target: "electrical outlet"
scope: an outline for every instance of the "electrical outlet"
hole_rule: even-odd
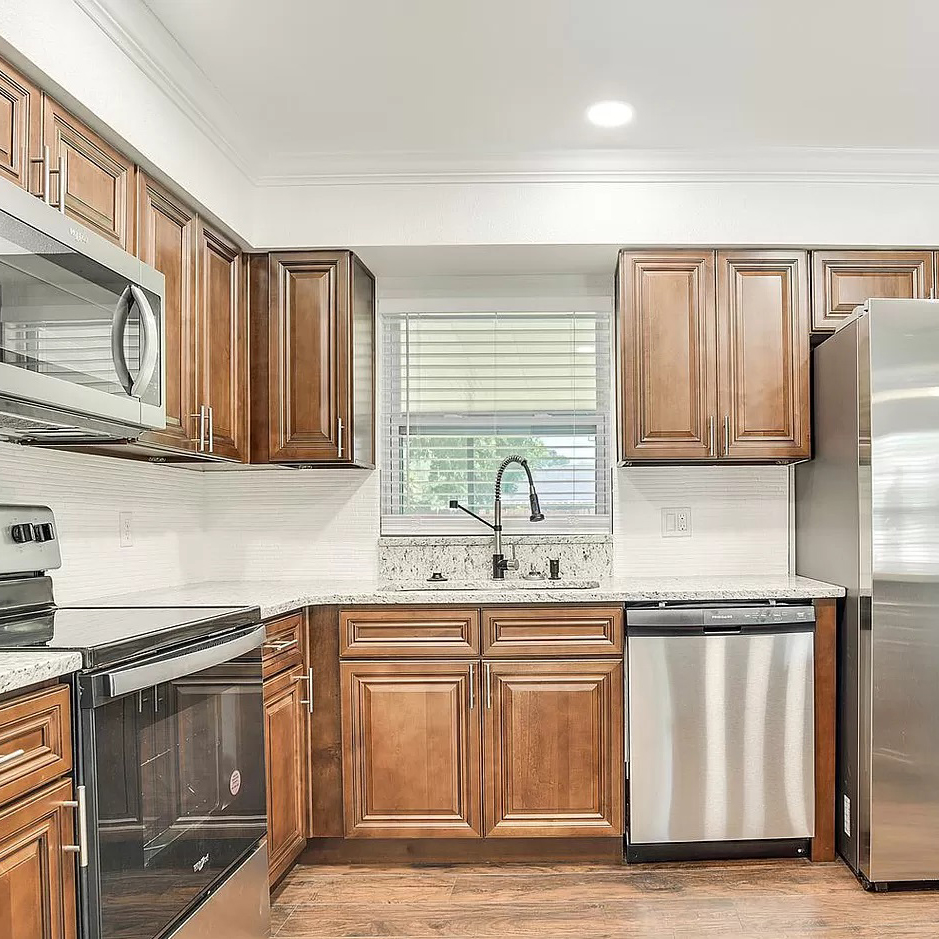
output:
[[[692,533],[691,514],[690,508],[684,507],[670,507],[661,509],[662,531],[662,537],[691,537]]]
[[[119,512],[119,519],[120,546],[123,548],[133,546],[133,514],[130,512]]]

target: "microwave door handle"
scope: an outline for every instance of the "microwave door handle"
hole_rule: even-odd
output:
[[[131,396],[134,383],[129,371],[124,351],[124,338],[133,300],[131,285],[128,285],[121,294],[114,311],[111,327],[111,343],[112,359],[119,382],[127,394]]]
[[[150,303],[142,289],[136,285],[130,285],[131,295],[140,312],[143,330],[141,338],[143,345],[140,368],[137,377],[133,382],[129,394],[134,397],[140,398],[149,386],[153,378],[159,359],[159,351],[160,339],[157,319]]]

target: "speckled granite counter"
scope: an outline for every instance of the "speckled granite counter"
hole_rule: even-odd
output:
[[[613,578],[592,589],[561,589],[501,586],[478,590],[448,590],[445,585],[428,590],[406,591],[392,589],[388,585],[365,581],[216,581],[96,598],[89,603],[104,605],[244,605],[259,606],[264,619],[307,606],[373,604],[404,605],[453,604],[478,606],[511,603],[539,604],[548,603],[611,603],[674,600],[698,601],[764,599],[808,599],[844,596],[844,588],[804,578],[782,576],[778,577],[715,577]]]
[[[79,652],[59,651],[14,651],[0,650],[0,693],[17,690],[39,682],[58,677],[77,671],[82,665],[82,656]]]

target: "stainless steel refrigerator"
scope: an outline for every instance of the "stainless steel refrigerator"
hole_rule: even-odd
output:
[[[901,882],[939,880],[939,301],[871,299],[862,312],[814,350],[814,459],[796,469],[796,565],[798,573],[845,585],[847,595],[839,622],[839,696],[837,836],[839,851],[864,882],[875,887]]]

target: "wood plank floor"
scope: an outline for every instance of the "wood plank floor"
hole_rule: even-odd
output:
[[[659,939],[717,939],[723,937],[762,939],[851,939],[939,937],[939,892],[867,893],[840,862],[814,865],[806,861],[763,861],[684,865],[591,865],[587,864],[428,866],[297,865],[275,891],[273,898],[273,935],[281,939],[368,939],[374,937],[465,939],[572,939],[576,937],[655,937]]]

